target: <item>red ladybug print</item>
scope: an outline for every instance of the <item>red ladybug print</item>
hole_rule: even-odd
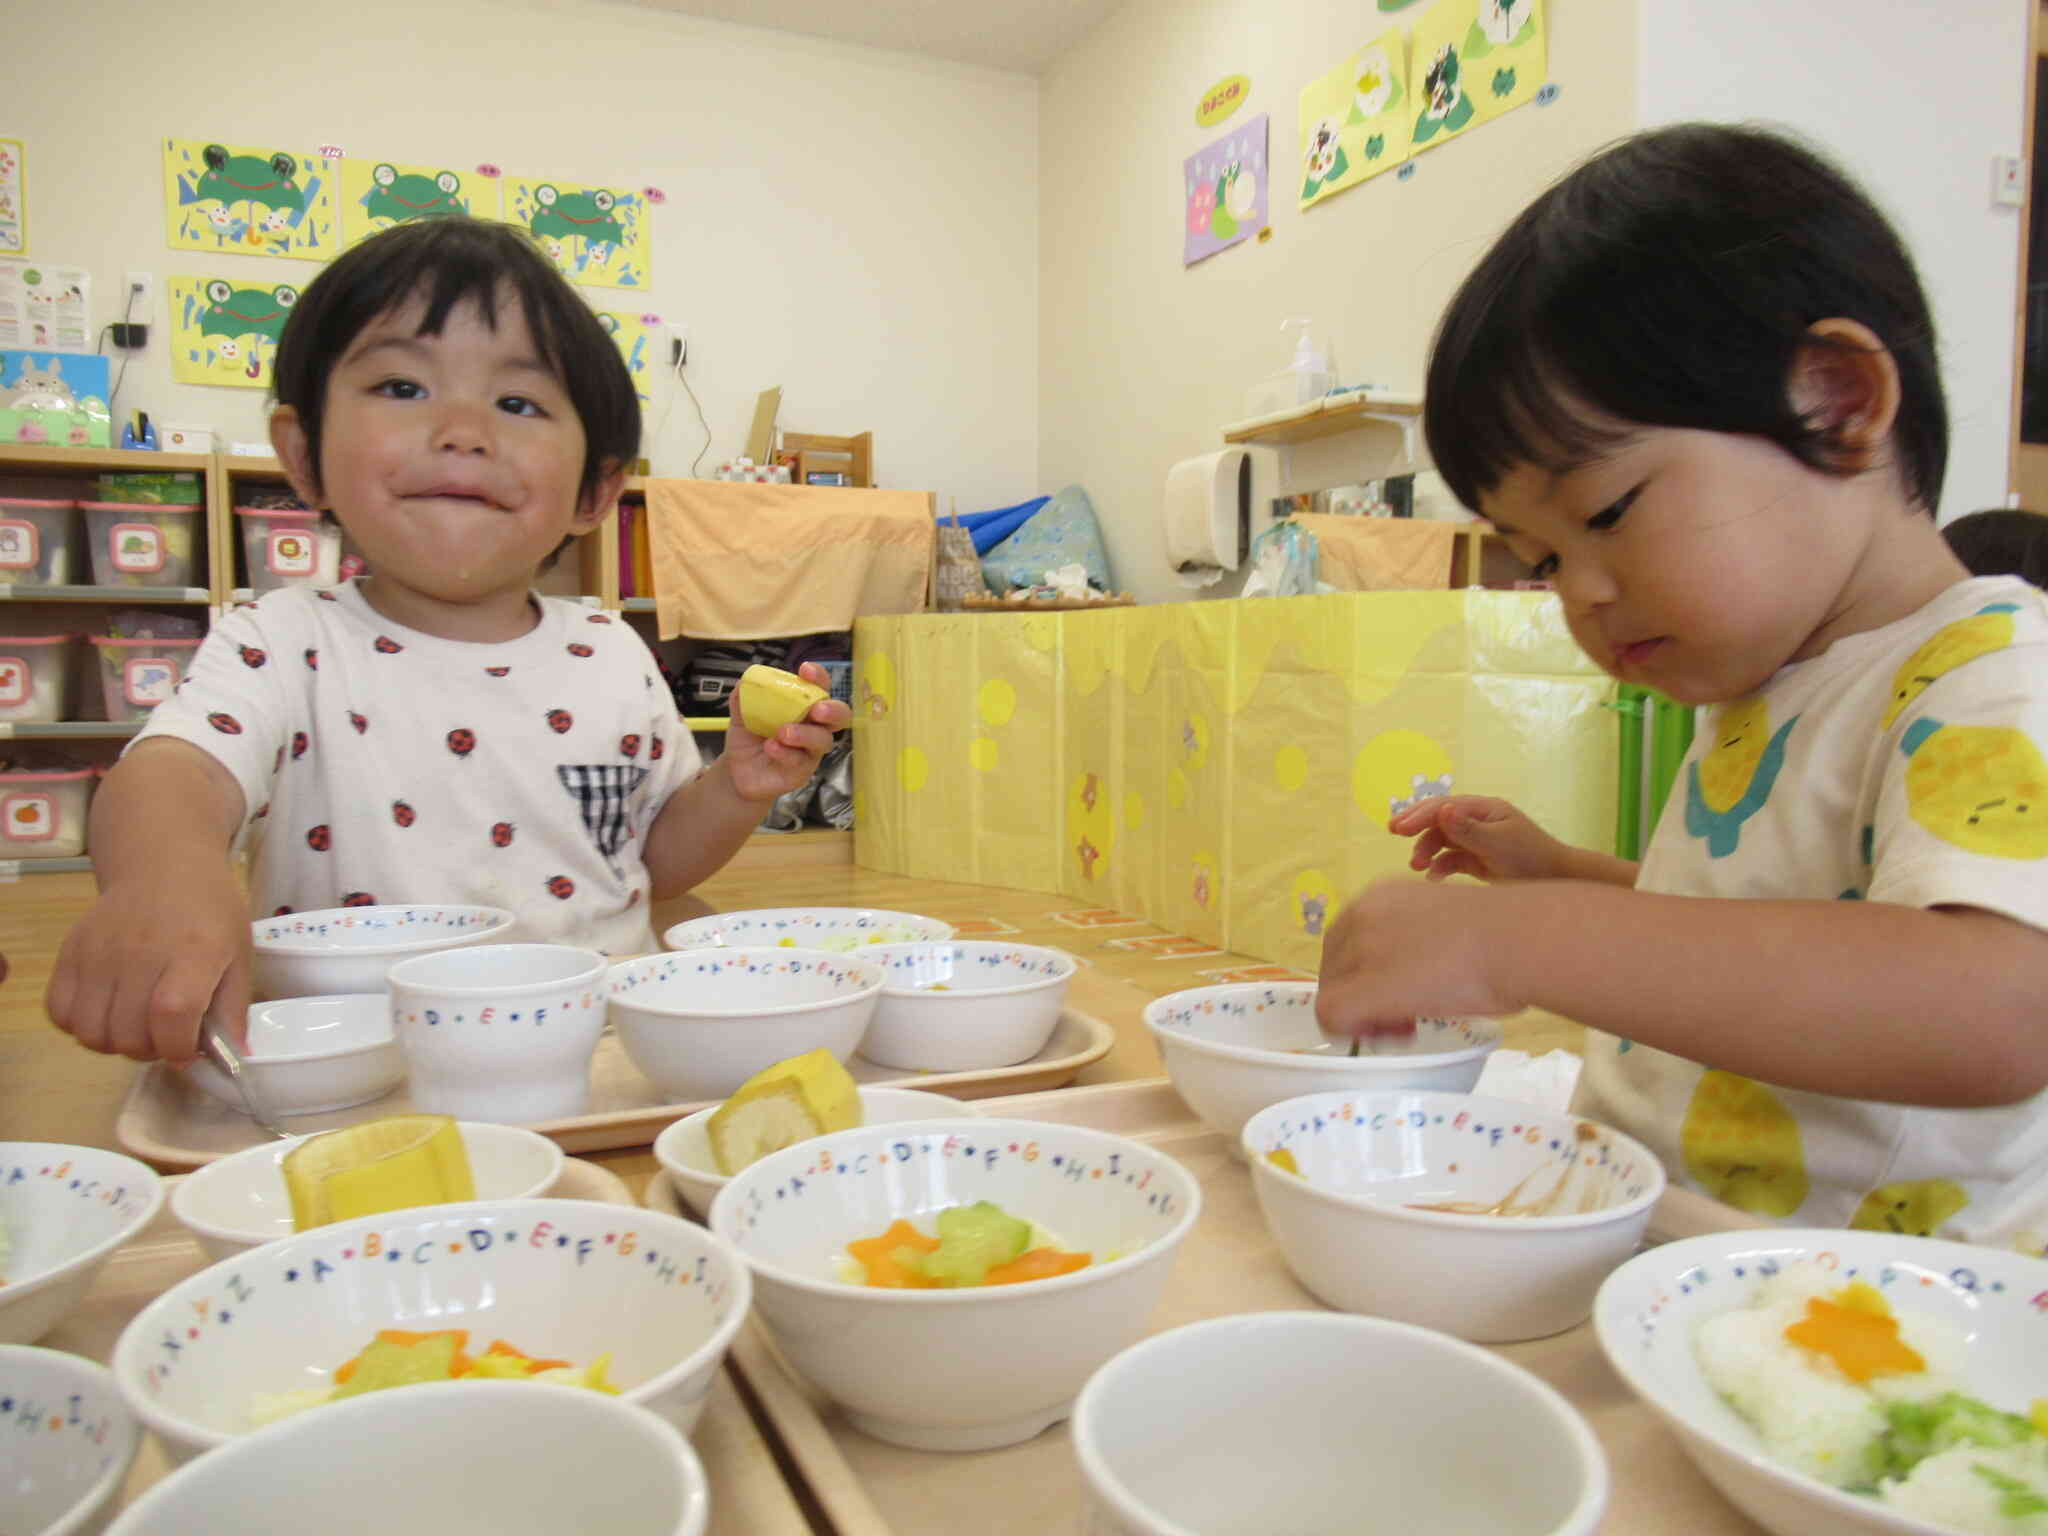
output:
[[[212,712],[207,717],[207,721],[217,732],[227,735],[240,735],[244,728],[233,716],[222,712]]]
[[[636,888],[630,893],[626,908],[630,909],[638,904],[642,896],[642,892]]]
[[[472,730],[462,728],[449,731],[445,739],[448,747],[458,758],[466,758],[476,747],[476,737]]]
[[[317,648],[307,647],[303,653],[306,666],[311,670],[318,670],[318,653]]]
[[[501,678],[509,674],[510,666],[493,666],[484,669],[488,675],[497,678]]]
[[[313,826],[306,834],[306,841],[309,847],[316,851],[326,852],[331,848],[331,831],[327,823]]]
[[[359,735],[366,733],[368,723],[365,717],[355,711],[348,711],[349,722]]]
[[[324,589],[318,589],[316,592],[316,597],[329,602],[339,601],[331,591]]]
[[[285,747],[281,744],[276,751],[273,764],[273,775],[281,768],[285,757]]]
[[[657,736],[651,740],[649,751],[650,761],[660,761],[665,755],[665,739]]]
[[[254,812],[251,818],[251,823],[262,820],[269,815],[271,807],[270,802],[265,802]]]
[[[637,757],[641,744],[642,738],[637,734],[627,734],[620,740],[619,747],[621,754],[629,758]]]
[[[490,837],[494,847],[507,847],[512,843],[514,836],[514,824],[508,821],[501,821],[493,825],[490,831]]]
[[[413,808],[404,800],[393,801],[392,812],[393,820],[401,828],[411,827],[415,822],[416,814]]]
[[[574,893],[575,888],[573,882],[565,875],[555,875],[547,881],[547,890],[558,899],[568,900]]]
[[[273,916],[278,917],[292,914],[294,910],[290,905],[282,905],[275,909]]]
[[[573,727],[573,718],[569,711],[562,709],[551,709],[546,716],[546,721],[549,727],[558,734],[566,733]]]
[[[612,621],[609,616],[598,614],[586,615],[587,622],[594,624],[602,624],[609,625]]]
[[[570,643],[566,648],[570,655],[579,658],[588,658],[595,654],[591,646],[581,643]]]
[[[373,894],[360,891],[349,893],[343,897],[341,905],[345,907],[366,907],[376,904],[376,899]]]
[[[290,750],[291,756],[295,761],[303,756],[309,744],[309,739],[306,732],[298,731],[293,734]]]
[[[374,650],[381,654],[391,655],[400,653],[404,648],[401,644],[385,636],[379,635],[374,642]]]
[[[245,665],[253,669],[262,667],[267,662],[267,653],[259,648],[247,646],[239,646],[239,652],[240,656]]]

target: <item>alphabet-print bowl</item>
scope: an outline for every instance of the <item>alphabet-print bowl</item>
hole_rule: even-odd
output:
[[[1077,960],[1060,949],[1002,942],[945,940],[880,946],[862,951],[862,957],[882,966],[886,978],[873,1021],[860,1046],[860,1055],[880,1065],[915,1071],[970,1071],[1002,1067],[1028,1060],[1044,1048],[1056,1025]]]
[[[1190,989],[1163,996],[1148,1004],[1142,1013],[1175,1088],[1197,1116],[1235,1145],[1245,1122],[1256,1112],[1286,1099],[1324,1091],[1432,1090],[1459,1093],[1470,1091],[1503,1035],[1499,1023],[1485,1019],[1417,1019],[1413,1036],[1377,1038],[1364,1044],[1356,1057],[1346,1055],[1347,1045],[1321,1033],[1315,1019],[1316,983],[1233,983]]]
[[[7,1530],[27,1536],[88,1536],[102,1529],[141,1443],[141,1429],[123,1403],[110,1373],[101,1365],[70,1353],[24,1345],[0,1345],[0,1454],[0,1489],[6,1496]]]
[[[83,1297],[114,1250],[140,1233],[158,1213],[165,1195],[159,1175],[135,1159],[99,1148],[53,1143],[0,1141],[0,1230],[9,1239],[0,1266],[0,1344],[32,1344],[56,1327]]]
[[[250,1249],[179,1282],[137,1313],[116,1342],[111,1365],[125,1402],[179,1462],[250,1432],[258,1396],[327,1386],[334,1368],[359,1353],[380,1329],[467,1329],[473,1351],[499,1338],[534,1356],[589,1366],[609,1355],[609,1376],[624,1397],[690,1431],[752,1297],[751,1276],[728,1244],[694,1223],[660,1213],[574,1200],[540,1199],[455,1204],[355,1218]],[[518,1383],[542,1395],[552,1387]]]
[[[283,1158],[304,1140],[268,1141],[204,1165],[176,1182],[170,1197],[171,1212],[192,1234],[211,1260],[225,1259],[252,1247],[294,1234],[293,1214],[281,1167]],[[549,1195],[561,1176],[565,1157],[558,1143],[523,1127],[465,1121],[458,1124],[478,1200],[540,1198]]]
[[[661,940],[670,951],[710,947],[791,947],[842,953],[872,945],[951,939],[955,928],[939,919],[894,910],[832,907],[797,907],[710,914],[665,929]]]
[[[1093,1375],[1075,1406],[1072,1438],[1101,1536],[1264,1536],[1273,1532],[1341,1529],[1334,1511],[1371,1512],[1359,1529],[1408,1532],[1484,1531],[1502,1536],[1587,1536],[1597,1528],[1611,1486],[1605,1456],[1585,1420],[1557,1391],[1501,1355],[1407,1323],[1304,1311],[1226,1315],[1163,1332],[1125,1350]]]
[[[924,1450],[981,1450],[1025,1441],[1065,1416],[1091,1372],[1142,1334],[1201,1204],[1199,1184],[1183,1166],[1155,1149],[1113,1134],[1056,1124],[996,1119],[952,1118],[867,1127],[813,1139],[759,1160],[730,1179],[711,1204],[710,1228],[733,1245],[754,1272],[759,1309],[792,1365],[874,1438]],[[1055,1246],[1092,1255],[1089,1265],[1064,1275],[1004,1285],[946,1289],[886,1289],[867,1286],[846,1245],[882,1234],[901,1217],[931,1236],[940,1210],[986,1200],[1039,1227]]]
[[[1766,1228],[1695,1236],[1654,1247],[1620,1265],[1598,1292],[1593,1321],[1600,1346],[1617,1374],[1669,1427],[1704,1475],[1753,1521],[1779,1536],[1851,1536],[1880,1532],[1933,1536],[1952,1529],[1825,1484],[1776,1459],[1757,1432],[1704,1379],[1695,1350],[1697,1328],[1710,1316],[1749,1305],[1760,1281],[1797,1260],[1817,1261],[1847,1284],[1858,1279],[1877,1289],[1898,1313],[1940,1318],[1969,1341],[1959,1389],[2000,1409],[2024,1415],[2048,1381],[2048,1261],[2014,1252],[1888,1232],[1836,1229]]]
[[[393,1531],[490,1532],[495,1536],[551,1536],[583,1530],[613,1536],[699,1536],[707,1529],[710,1495],[701,1461],[676,1427],[641,1407],[599,1393],[498,1380],[464,1380],[365,1394],[272,1424],[182,1468],[149,1489],[114,1524],[108,1536],[161,1536],[189,1532],[291,1532],[293,1536],[350,1536],[365,1529],[365,1503],[385,1508],[380,1524]]]
[[[668,1098],[677,1102],[723,1098],[769,1065],[821,1047],[843,1062],[856,1050],[869,1028],[883,983],[881,969],[866,957],[798,949],[737,947],[663,953],[615,964],[609,972],[610,1019],[628,1059]]]
[[[251,979],[253,995],[260,999],[384,992],[390,966],[403,958],[438,950],[501,942],[510,936],[516,918],[508,909],[478,905],[424,904],[347,907],[278,915],[252,923]]]
[[[701,1215],[708,1215],[711,1203],[729,1179],[717,1169],[709,1141],[708,1122],[719,1106],[711,1106],[675,1121],[656,1138],[652,1149],[682,1201]],[[978,1116],[983,1112],[975,1106],[935,1093],[905,1089],[862,1087],[858,1089],[864,1126],[952,1116]]]
[[[1418,1324],[1479,1342],[1525,1340],[1564,1331],[1587,1318],[1604,1278],[1635,1250],[1667,1179],[1656,1157],[1633,1139],[1587,1120],[1509,1100],[1434,1092],[1339,1093],[1305,1095],[1262,1110],[1245,1124],[1241,1142],[1262,1214],[1288,1266],[1308,1290],[1332,1308]]]
[[[279,1116],[321,1113],[368,1103],[394,1090],[406,1077],[405,1061],[395,1038],[387,995],[381,989],[375,993],[280,999],[252,1004],[247,1015],[247,1047],[241,1058],[263,1105]],[[202,1058],[185,1068],[191,1080],[215,1098],[238,1112],[246,1112],[238,1088],[216,1066]]]

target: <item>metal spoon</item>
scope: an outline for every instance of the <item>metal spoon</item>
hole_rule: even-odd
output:
[[[296,1139],[295,1134],[279,1127],[267,1114],[256,1089],[236,1051],[218,1029],[209,1024],[202,1032],[202,1050],[233,1081],[246,1113],[261,1129],[275,1137],[286,1140]]]

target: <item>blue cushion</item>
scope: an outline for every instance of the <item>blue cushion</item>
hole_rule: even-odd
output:
[[[1092,584],[1105,591],[1115,591],[1106,550],[1092,505],[1084,489],[1071,485],[1051,497],[1024,525],[983,556],[983,573],[989,587],[998,593],[1042,583],[1045,572],[1078,562],[1085,568]]]
[[[984,555],[1023,525],[1034,514],[1047,504],[1051,497],[1042,495],[1014,506],[972,514],[954,519],[971,532],[977,554]]]

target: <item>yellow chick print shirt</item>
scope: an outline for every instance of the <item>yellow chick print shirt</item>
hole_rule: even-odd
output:
[[[2048,929],[2048,597],[2013,577],[1965,580],[1907,619],[1838,641],[1820,656],[1783,668],[1758,695],[1702,709],[1691,750],[1665,806],[1636,884],[1642,891],[1755,899],[1828,899],[1977,907]],[[1589,1035],[1579,1109],[1653,1146],[1674,1180],[1760,1217],[1805,1226],[1849,1226],[1936,1235],[2041,1253],[2048,1250],[2048,1092],[2011,1107],[1961,1110],[1924,1109],[1792,1091],[1598,1033]]]

